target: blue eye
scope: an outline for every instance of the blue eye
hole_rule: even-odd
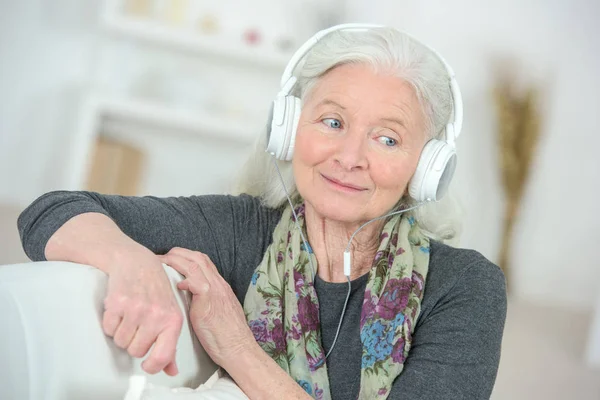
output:
[[[378,138],[381,143],[389,147],[393,147],[397,145],[398,142],[394,139],[386,136],[382,136]]]
[[[333,129],[340,129],[341,127],[341,123],[338,119],[332,118],[327,118],[322,120],[322,122],[326,124],[329,127]]]

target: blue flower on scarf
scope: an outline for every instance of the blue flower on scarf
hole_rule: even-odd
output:
[[[385,336],[381,337],[374,347],[374,351],[373,354],[377,361],[384,360],[391,355],[393,348],[394,330],[390,329]]]
[[[254,284],[254,287],[257,283],[257,280],[259,276],[258,272],[254,272],[254,274],[252,275],[251,282],[253,286]]]
[[[312,391],[311,384],[308,382],[304,380],[300,380],[296,382],[310,395],[312,395]]]
[[[375,351],[375,356],[378,361],[381,360],[385,360],[390,354],[391,356],[392,349],[392,345],[386,341],[382,341],[376,344],[374,351]]]
[[[384,360],[391,356],[393,349],[393,344],[396,328],[400,324],[404,323],[404,317],[402,314],[398,314],[388,327],[384,326],[381,321],[377,320],[364,326],[361,332],[361,340],[363,343],[365,350],[361,363],[363,368],[372,366],[375,362]]]
[[[422,246],[420,248],[421,253],[422,252],[428,254],[430,253],[430,248]]]
[[[361,331],[361,340],[363,343],[369,354],[373,354],[375,345],[382,335],[384,331],[384,327],[379,320],[377,320],[369,324],[364,325]]]
[[[415,218],[413,216],[409,216],[408,219],[408,221],[411,227],[412,226],[415,224]]]
[[[390,330],[386,335],[384,335],[385,327],[378,319],[370,324],[366,324],[361,331],[361,340],[366,351],[363,355],[361,364],[363,368],[372,366],[376,361],[385,359],[387,357],[391,354],[393,348],[392,344],[393,336],[393,331]]]
[[[395,318],[393,322],[393,330],[395,331],[397,327],[402,325],[404,323],[405,317],[403,314],[399,313],[398,313]]]
[[[361,367],[361,368],[365,368],[373,366],[376,360],[375,361],[375,357],[369,354],[364,354],[362,358]]]

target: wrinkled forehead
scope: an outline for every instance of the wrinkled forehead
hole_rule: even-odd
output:
[[[319,104],[339,103],[346,108],[375,106],[380,108],[382,112],[394,113],[394,109],[407,113],[422,113],[420,104],[413,86],[406,80],[390,72],[383,72],[369,65],[359,64],[346,64],[332,69],[315,81],[304,99],[304,104],[309,107]]]
[[[307,83],[303,91],[303,103],[318,101],[332,93],[354,95],[362,101],[384,97],[388,101],[397,101],[418,100],[414,87],[406,80],[390,69],[377,68],[367,63],[352,63],[339,65],[329,70],[319,77]]]

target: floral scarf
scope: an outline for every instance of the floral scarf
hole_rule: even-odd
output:
[[[324,350],[322,346],[319,317],[319,304],[315,289],[309,257],[313,257],[313,264],[316,265],[316,258],[311,249],[306,249],[295,223],[291,208],[287,206],[273,234],[273,241],[252,277],[250,286],[244,301],[244,310],[250,327],[258,344],[313,398],[327,400],[331,398]],[[402,214],[393,216],[385,225],[380,236],[380,245],[370,271],[363,302],[360,324],[360,334],[362,346],[361,384],[358,399],[386,399],[396,377],[401,373],[411,345],[413,331],[419,314],[429,262],[429,240],[423,235],[412,217]],[[294,206],[302,230],[306,232],[304,221],[304,203],[300,198]]]

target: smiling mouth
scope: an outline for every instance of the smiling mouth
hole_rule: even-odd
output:
[[[351,184],[339,181],[333,178],[328,177],[322,174],[321,175],[326,182],[327,182],[337,189],[349,192],[358,192],[366,190],[366,188],[361,187]]]

